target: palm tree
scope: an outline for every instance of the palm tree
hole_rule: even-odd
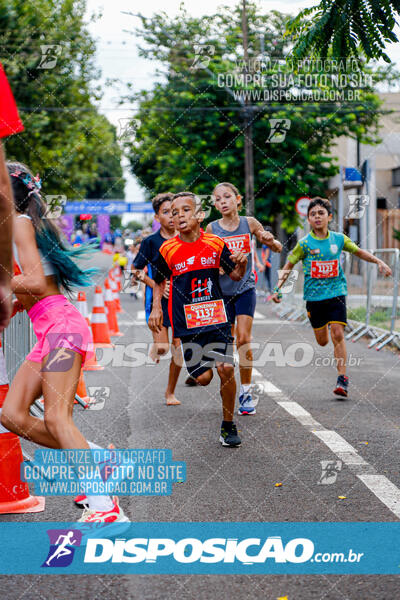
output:
[[[386,44],[399,41],[397,37],[393,32],[396,23],[396,17],[400,12],[400,1],[394,0],[322,0],[317,6],[303,10],[299,15],[290,21],[288,33],[295,35],[296,42],[293,52],[297,59],[313,56],[326,57],[329,53],[329,57],[338,59],[359,56],[360,48],[368,59],[375,59],[382,58],[387,62],[391,62],[384,50]]]

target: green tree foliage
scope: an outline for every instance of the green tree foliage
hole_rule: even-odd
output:
[[[384,50],[387,43],[397,42],[398,38],[393,31],[396,24],[396,17],[400,11],[400,2],[396,0],[322,0],[317,6],[301,11],[297,17],[291,21],[288,29],[290,33],[296,35],[297,40],[294,50],[294,55],[299,59],[313,54],[321,56],[331,55],[336,58],[341,58],[359,55],[361,49],[369,59],[376,58],[382,58],[387,62],[391,62]]]
[[[115,129],[103,115],[99,114],[96,104],[101,96],[101,90],[95,83],[99,75],[94,63],[96,47],[84,21],[85,0],[36,0],[30,3],[23,0],[0,0],[0,57],[14,93],[25,128],[24,132],[8,139],[6,144],[7,156],[25,162],[36,172],[42,175],[44,194],[63,194],[72,199],[85,197],[87,191],[95,193],[97,198],[123,196],[123,187],[121,160],[121,151],[116,140]],[[52,67],[51,58],[57,59]],[[53,47],[46,51],[46,46]]]
[[[149,196],[165,190],[178,191],[189,189],[199,194],[210,194],[217,182],[230,181],[244,192],[244,157],[243,108],[237,95],[255,93],[247,105],[253,128],[256,217],[271,222],[281,213],[283,227],[290,232],[297,226],[294,204],[299,196],[326,194],[327,179],[338,172],[337,163],[331,158],[332,142],[340,136],[353,136],[371,144],[376,138],[380,101],[369,84],[361,86],[359,101],[314,102],[299,76],[307,75],[287,60],[281,60],[290,51],[290,38],[284,38],[288,17],[277,12],[260,16],[255,5],[248,6],[249,18],[249,61],[244,64],[241,31],[241,8],[219,8],[218,15],[194,19],[183,10],[178,17],[170,18],[164,12],[142,20],[140,52],[146,58],[162,62],[164,68],[152,90],[139,92],[130,97],[140,105],[135,118],[138,124],[135,139],[128,148],[132,169]],[[290,119],[290,128],[283,143],[271,143],[267,141],[271,133],[270,119]],[[334,79],[320,77],[313,90],[332,92],[338,88]],[[262,94],[285,89],[296,93],[290,101],[272,98]],[[262,58],[264,80],[258,85],[253,77]],[[229,77],[251,74],[253,80],[244,84]],[[260,32],[264,35],[264,55],[260,55]],[[353,91],[354,84],[346,82],[346,92]],[[305,92],[306,101],[296,94]],[[362,75],[363,67],[357,63]]]

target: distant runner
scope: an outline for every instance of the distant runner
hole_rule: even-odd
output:
[[[256,298],[254,262],[262,268],[261,264],[256,256],[252,238],[253,233],[258,241],[273,251],[280,252],[283,247],[270,232],[265,231],[262,225],[253,217],[240,216],[238,211],[241,207],[241,197],[236,187],[232,183],[219,183],[214,189],[213,194],[216,209],[222,214],[222,219],[213,222],[208,225],[206,231],[222,237],[231,251],[238,250],[249,255],[246,271],[242,281],[233,281],[229,276],[222,274],[220,278],[220,285],[224,297],[228,319],[232,327],[232,336],[235,336],[235,321],[236,323],[236,344],[238,349],[241,385],[239,395],[238,415],[254,415],[256,411],[252,397],[251,388],[252,366],[253,356],[251,347],[253,319],[256,305]]]
[[[165,241],[175,236],[175,228],[172,216],[171,207],[172,193],[159,193],[152,201],[153,208],[155,213],[155,219],[159,221],[161,226],[159,230],[142,241],[138,252],[133,262],[132,271],[137,278],[146,284],[145,297],[145,307],[146,321],[148,322],[152,307],[153,300],[154,276],[159,255],[160,248]],[[168,329],[171,325],[168,313],[169,282],[167,282],[161,302],[163,314],[162,329],[158,332],[153,331],[153,343],[150,353],[151,359],[158,363],[161,356],[168,353],[169,348]],[[181,368],[179,361],[174,360],[174,351],[180,344],[180,340],[172,339],[171,348],[172,353],[167,388],[165,392],[166,405],[181,405],[180,401],[175,396],[175,391]],[[147,266],[147,276],[143,271]]]
[[[281,303],[282,293],[280,289],[288,277],[295,264],[301,260],[303,264],[304,276],[304,297],[306,301],[307,313],[314,331],[317,343],[323,347],[329,343],[329,327],[334,349],[334,355],[337,363],[338,377],[334,394],[347,398],[349,381],[346,375],[346,367],[347,355],[344,334],[344,329],[347,323],[346,303],[347,283],[340,262],[341,251],[348,251],[361,259],[378,265],[379,271],[387,277],[392,274],[390,267],[385,263],[367,251],[361,249],[345,235],[337,232],[329,231],[328,226],[332,219],[332,210],[329,200],[316,197],[310,203],[308,209],[308,221],[311,227],[311,232],[300,240],[290,255],[281,273],[278,284],[274,289],[272,298],[274,302]]]

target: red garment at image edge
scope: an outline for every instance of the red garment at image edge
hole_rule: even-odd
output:
[[[16,106],[15,101],[1,63],[0,64],[0,138],[20,132],[24,129],[22,122],[19,117],[18,111]]]

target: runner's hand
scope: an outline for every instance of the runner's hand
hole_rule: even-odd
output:
[[[14,317],[17,312],[21,312],[25,310],[23,304],[19,301],[20,300],[14,299],[12,303],[12,309],[11,318]]]
[[[162,328],[163,318],[162,310],[157,308],[153,308],[149,318],[148,325],[151,331],[156,332],[161,332]]]
[[[133,270],[132,272],[132,276],[138,281],[139,281],[143,282],[145,273],[144,272],[144,271],[137,269],[139,270]]]
[[[271,295],[271,300],[276,303],[281,303],[282,300],[277,293],[275,293]]]
[[[392,276],[392,271],[390,267],[384,262],[383,261],[379,261],[378,266],[379,272],[385,276],[386,277]]]
[[[233,252],[230,256],[230,259],[237,265],[242,265],[247,263],[247,255],[246,255],[239,251],[235,251],[237,252]]]
[[[262,237],[261,242],[266,245],[270,244],[274,241],[274,237],[272,233],[270,232],[265,231],[262,233]]]
[[[165,286],[163,294],[163,297],[167,299],[169,298],[170,288],[170,281],[165,281]]]
[[[274,243],[272,248],[271,248],[274,252],[279,253],[281,252],[283,247],[281,242],[277,241],[279,240],[274,240]]]
[[[275,286],[272,291],[271,299],[276,303],[280,303],[283,297],[281,289],[277,286]]]

